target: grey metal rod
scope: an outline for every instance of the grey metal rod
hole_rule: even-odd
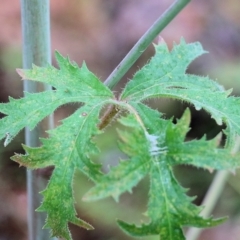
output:
[[[21,18],[22,24],[23,68],[27,69],[31,68],[33,63],[39,66],[45,66],[51,62],[50,35],[50,19],[49,0],[21,0]],[[45,214],[36,212],[35,210],[40,204],[42,200],[39,193],[46,185],[46,181],[35,171],[27,170],[27,177],[28,221],[28,240],[45,240],[50,239],[50,235],[49,230],[43,229],[42,228],[44,224],[46,216]],[[53,127],[53,116],[49,116],[47,123],[41,124],[31,131],[26,127],[25,134],[25,143],[29,146],[34,147],[39,146],[39,137],[44,135],[45,130]],[[38,83],[24,80],[24,91],[32,93],[45,90],[50,90],[52,87]]]

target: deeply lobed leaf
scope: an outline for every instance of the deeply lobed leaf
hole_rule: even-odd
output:
[[[113,93],[99,81],[97,77],[88,70],[85,64],[80,68],[56,52],[56,56],[60,69],[49,66],[45,68],[41,68],[34,66],[32,70],[18,70],[19,74],[25,79],[47,83],[53,86],[57,90],[33,94],[26,93],[24,98],[16,100],[11,98],[9,103],[0,104],[0,111],[8,116],[0,120],[0,139],[6,137],[4,145],[9,144],[19,131],[26,126],[33,128],[45,117],[50,114],[63,103],[80,102],[85,104],[68,118],[62,121],[62,125],[49,132],[49,139],[41,139],[43,145],[37,149],[23,146],[27,155],[16,154],[12,159],[27,167],[34,169],[49,166],[55,166],[53,174],[46,189],[42,193],[45,199],[37,211],[46,211],[48,215],[45,227],[52,228],[52,235],[71,240],[71,235],[67,226],[69,222],[88,229],[93,229],[91,225],[76,217],[72,187],[72,183],[75,170],[79,169],[97,184],[85,196],[85,200],[94,200],[112,196],[117,200],[122,192],[129,191],[143,178],[148,174],[150,178],[149,200],[147,214],[149,218],[149,223],[138,227],[118,220],[120,227],[133,236],[160,235],[161,240],[184,240],[182,227],[188,225],[199,227],[208,227],[217,225],[224,220],[203,219],[199,214],[201,209],[191,203],[192,199],[186,195],[186,190],[179,185],[173,174],[172,167],[179,164],[188,164],[209,169],[232,169],[240,166],[239,156],[232,156],[228,149],[218,149],[219,137],[206,142],[205,138],[185,142],[186,135],[189,129],[190,119],[190,113],[187,109],[181,119],[174,125],[171,120],[164,120],[159,112],[148,107],[140,102],[146,99],[154,97],[169,97],[192,103],[197,110],[202,108],[209,112],[218,124],[226,123],[228,127],[225,132],[228,136],[229,146],[235,135],[240,133],[240,117],[239,98],[229,97],[230,91],[226,91],[218,84],[208,78],[185,74],[186,70],[191,61],[205,52],[199,43],[187,44],[182,40],[180,44],[175,46],[170,53],[165,43],[155,46],[156,54],[146,66],[136,73],[131,81],[127,84],[118,100],[114,99]],[[109,104],[116,104],[118,108],[127,110],[126,115],[118,120],[126,129],[119,129],[118,133],[121,140],[118,145],[122,151],[129,156],[129,160],[121,161],[117,167],[112,168],[108,174],[102,175],[100,166],[91,162],[90,156],[99,151],[91,139],[100,132],[97,127],[99,123],[99,114],[103,106]]]
[[[215,220],[209,219],[203,219],[202,217],[198,216],[201,209],[191,203],[192,199],[186,195],[186,191],[181,187],[173,176],[171,167],[168,163],[164,156],[160,158],[151,159],[155,162],[150,171],[150,185],[148,209],[147,214],[150,219],[150,223],[146,225],[144,224],[139,227],[128,224],[122,221],[118,221],[120,227],[128,233],[134,236],[138,236],[159,235],[161,240],[185,240],[181,227],[185,225],[199,227],[209,227],[217,225],[223,222],[224,219]]]
[[[130,103],[134,106],[145,125],[144,129],[134,115],[130,115],[121,119],[120,122],[125,126],[131,129],[126,131],[119,131],[119,135],[122,140],[120,145],[122,150],[131,157],[129,160],[122,162],[99,181],[85,196],[85,200],[94,200],[109,196],[112,196],[117,199],[122,192],[129,190],[139,182],[146,174],[150,175],[150,183],[149,201],[147,214],[150,219],[150,223],[138,227],[134,225],[130,225],[120,220],[118,222],[121,228],[132,236],[160,235],[161,239],[166,240],[185,239],[181,227],[188,225],[199,227],[210,227],[221,223],[224,219],[215,220],[209,219],[204,219],[199,216],[201,209],[191,203],[192,199],[186,195],[186,191],[179,185],[172,172],[172,166],[179,164],[190,164],[200,167],[222,169],[231,169],[233,165],[238,168],[240,164],[238,160],[239,156],[229,156],[229,151],[225,149],[216,149],[216,140],[207,141],[203,139],[185,142],[186,135],[189,129],[190,117],[190,111],[187,110],[177,124],[173,124],[170,120],[162,120],[158,112],[149,108],[142,104]],[[155,143],[155,151],[152,150],[153,145],[152,140],[149,136],[158,136]],[[200,148],[201,156],[198,153],[197,148]],[[192,143],[189,149],[187,144]],[[146,129],[150,132],[146,134]],[[214,163],[210,159],[214,158]],[[205,148],[205,152],[201,150]]]
[[[74,200],[72,190],[72,184],[74,173],[77,168],[95,182],[100,178],[101,174],[99,165],[93,164],[89,158],[91,154],[98,152],[98,149],[92,141],[93,136],[100,133],[97,127],[99,120],[99,115],[101,108],[113,98],[112,92],[106,87],[89,71],[84,64],[82,68],[78,68],[76,64],[71,64],[69,60],[56,53],[60,69],[58,70],[51,66],[44,68],[35,67],[31,70],[17,70],[23,78],[25,78],[50,84],[56,88],[56,90],[32,94],[26,93],[24,98],[16,100],[11,98],[9,103],[0,105],[0,109],[7,116],[2,119],[0,123],[0,137],[2,138],[6,135],[5,145],[7,145],[11,140],[23,127],[28,126],[32,129],[40,121],[45,117],[50,114],[58,107],[66,103],[77,102],[86,103],[68,118],[62,121],[62,125],[53,130],[49,131],[50,138],[41,140],[43,144],[40,148],[31,148],[27,146],[23,146],[26,152],[26,155],[17,154],[11,158],[20,164],[32,169],[54,166],[55,168],[47,187],[42,193],[44,197],[43,204],[37,209],[40,211],[46,211],[48,215],[46,222],[45,227],[51,228],[53,236],[63,237],[68,240],[72,239],[68,227],[69,222],[88,229],[94,229],[91,225],[76,217],[76,212],[74,208]]]
[[[39,81],[50,85],[59,90],[65,91],[67,93],[76,95],[79,97],[79,101],[84,102],[88,102],[93,100],[93,98],[105,98],[106,96],[111,97],[113,96],[112,91],[102,84],[102,83],[93,73],[89,71],[85,63],[84,62],[80,69],[76,63],[71,63],[69,59],[63,57],[60,53],[56,52],[55,56],[60,69],[57,69],[50,65],[44,68],[35,66],[33,64],[33,69],[29,70],[19,70],[18,68],[18,73],[23,77],[21,78],[35,81]]]
[[[203,88],[209,89],[213,91],[223,91],[223,89],[220,85],[206,77],[201,77],[192,75],[184,74],[189,64],[197,57],[205,53],[200,43],[186,44],[184,40],[182,39],[179,45],[174,45],[173,49],[170,53],[167,46],[164,42],[158,45],[154,45],[156,53],[152,58],[148,64],[147,64],[134,75],[133,79],[128,82],[123,91],[121,95],[121,99],[140,101],[150,97],[156,93],[163,88],[167,89],[168,88],[185,88],[189,89],[196,88],[200,89]]]
[[[45,167],[51,165],[56,166],[47,187],[42,193],[44,197],[44,200],[42,204],[38,209],[40,211],[46,211],[48,214],[45,227],[51,228],[54,236],[64,237],[65,239],[70,240],[71,236],[68,227],[68,222],[70,222],[87,229],[93,229],[92,226],[81,220],[76,217],[76,212],[74,208],[74,201],[72,191],[72,184],[74,173],[77,168],[85,174],[91,179],[96,181],[101,175],[99,166],[94,164],[89,160],[89,156],[94,149],[88,149],[87,145],[90,144],[92,136],[98,132],[97,127],[99,111],[99,105],[93,106],[85,106],[81,108],[69,117],[63,121],[62,125],[55,129],[50,131],[50,139],[42,139],[43,146],[39,148],[31,148],[24,146],[27,154],[25,155],[15,155],[12,159],[32,169]]]
[[[114,197],[117,202],[120,194],[126,191],[130,191],[148,172],[150,167],[149,162],[145,160],[151,157],[150,156],[148,150],[148,143],[140,126],[136,125],[137,126],[129,132],[129,131],[118,130],[123,143],[119,143],[121,150],[130,156],[134,156],[133,158],[120,162],[117,167],[112,168],[108,174],[104,176],[99,180],[97,185],[93,188],[84,196],[84,200],[91,200],[91,201],[104,198],[110,196]],[[137,124],[132,114],[127,117],[120,118],[120,122],[126,126]]]
[[[5,146],[9,144],[13,138],[17,135],[20,130],[27,126],[32,130],[40,121],[51,113],[60,106],[67,103],[78,102],[86,103],[90,102],[93,104],[101,102],[107,99],[113,98],[113,93],[97,79],[97,77],[88,70],[84,63],[81,69],[75,64],[70,63],[69,59],[63,57],[58,53],[55,54],[60,68],[59,70],[51,66],[44,68],[34,66],[32,70],[18,70],[18,73],[25,79],[43,82],[54,86],[58,90],[31,94],[32,93],[25,93],[25,98],[17,99],[9,98],[10,102],[0,104],[0,112],[8,115],[0,120],[0,139],[6,137]]]
[[[190,123],[191,118],[189,109],[187,109],[182,117],[178,122],[177,125],[169,125],[166,132],[166,137],[165,141],[168,147],[168,151],[167,155],[168,157],[168,161],[171,165],[184,164],[190,164],[194,166],[204,168],[209,170],[214,169],[222,170],[226,169],[230,170],[239,167],[240,162],[239,159],[239,155],[231,155],[230,151],[222,148],[218,148],[220,141],[221,135],[219,135],[213,139],[207,141],[204,137],[199,140],[184,141],[187,133],[189,129],[188,127]]]
[[[240,110],[239,106],[240,102],[240,98],[228,97],[231,91],[224,91],[223,87],[216,82],[211,80],[207,77],[196,76],[185,73],[187,67],[191,62],[191,61],[205,52],[199,43],[186,44],[184,40],[182,39],[179,45],[174,45],[173,49],[170,53],[165,43],[155,46],[156,53],[149,63],[136,73],[131,81],[128,82],[121,95],[120,98],[125,101],[131,101],[138,102],[145,99],[157,97],[172,98],[187,102],[194,105],[197,110],[203,109],[210,113],[212,118],[216,120],[217,124],[222,125],[223,122],[227,124],[228,128],[226,132],[228,136],[228,145],[232,147],[236,134],[240,134]]]

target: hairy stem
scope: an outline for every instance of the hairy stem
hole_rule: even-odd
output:
[[[109,106],[103,115],[100,120],[100,122],[98,126],[99,129],[101,130],[108,126],[117,115],[119,112],[119,111],[116,106],[112,104],[112,105]]]
[[[104,83],[106,85],[111,89],[115,86],[131,67],[142,54],[151,43],[164,28],[175,18],[178,14],[190,1],[191,0],[178,0],[170,6],[156,21],[140,39],[125,57],[119,64],[106,80]]]

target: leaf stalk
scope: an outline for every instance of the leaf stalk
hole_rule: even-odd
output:
[[[114,70],[106,80],[104,83],[107,86],[111,89],[116,85],[131,67],[142,54],[151,43],[164,28],[175,18],[178,14],[191,0],[178,0],[172,4],[155,22],[146,32],[139,40],[125,57]]]
[[[155,22],[146,32],[139,40],[125,57],[114,70],[105,81],[104,84],[112,90],[115,86],[132,66],[143,53],[146,49],[163,29],[175,18],[178,14],[191,0],[178,0],[172,4]],[[112,105],[111,110],[109,109],[105,112],[100,124],[99,123],[99,128],[102,129],[106,127],[112,120],[115,116],[116,112],[114,114],[114,108]]]

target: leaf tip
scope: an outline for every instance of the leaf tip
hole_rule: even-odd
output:
[[[25,75],[25,74],[23,69],[17,68],[16,71],[18,75],[22,77],[22,80],[27,77]]]
[[[59,51],[55,50],[55,56],[56,60],[58,57],[63,58],[63,57],[60,53]]]
[[[85,221],[78,218],[77,218],[73,221],[71,222],[74,223],[74,224],[79,226],[80,227],[85,228],[87,230],[94,230],[94,227],[90,224],[86,222]]]
[[[166,43],[164,39],[164,38],[159,35],[158,37],[158,41],[157,44],[159,45],[163,44],[166,45]]]
[[[56,49],[55,52],[55,58],[59,66],[61,66],[61,62],[66,59],[64,57],[61,53],[60,55],[60,51],[59,53]]]
[[[91,199],[91,194],[87,193],[82,197],[82,201],[87,202],[93,201],[92,197]]]
[[[182,38],[181,36],[180,40],[180,44],[182,44],[186,45],[186,42],[183,36]]]
[[[116,195],[112,195],[112,196],[114,200],[114,201],[118,203],[119,201],[119,195],[117,193]]]
[[[222,126],[223,125],[223,121],[221,117],[216,117],[212,116],[211,118],[215,119],[215,120],[217,124],[217,125]]]
[[[12,141],[14,136],[13,137],[11,133],[7,132],[5,135],[6,137],[4,143],[4,147],[5,147]]]

